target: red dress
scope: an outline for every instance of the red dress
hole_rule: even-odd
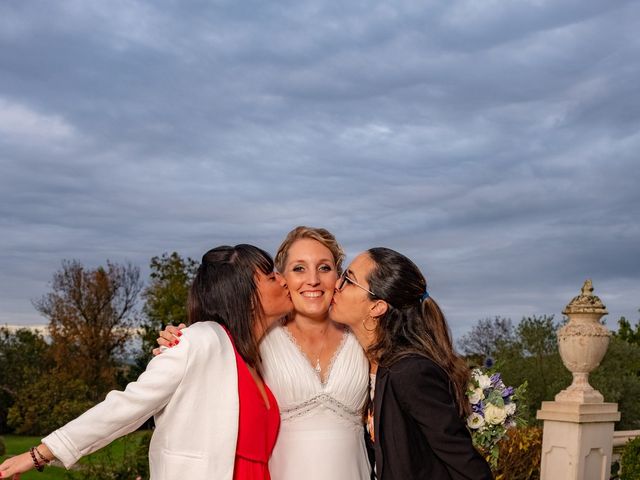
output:
[[[238,376],[239,410],[239,426],[233,480],[270,480],[268,461],[275,444],[280,424],[279,409],[275,397],[265,383],[264,385],[269,403],[268,409],[259,389],[242,357],[235,351]]]

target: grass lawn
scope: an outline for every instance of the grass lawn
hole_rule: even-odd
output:
[[[6,455],[0,458],[1,462],[9,456],[25,452],[31,447],[40,443],[41,437],[6,435],[3,436],[6,447]],[[65,479],[65,468],[47,467],[44,472],[41,473],[34,470],[21,475],[21,480],[35,480],[39,479],[46,480],[61,480]]]
[[[80,463],[84,463],[104,459],[115,461],[123,457],[126,450],[133,448],[137,443],[138,439],[144,432],[136,432],[113,442],[108,446],[99,451],[80,460]],[[41,437],[34,436],[3,435],[6,447],[6,455],[0,458],[0,462],[10,456],[25,452],[31,447],[40,443]],[[67,480],[66,472],[64,468],[52,467],[46,467],[42,473],[33,470],[21,475],[21,480]]]

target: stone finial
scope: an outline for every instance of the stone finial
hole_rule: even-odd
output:
[[[609,314],[605,306],[598,296],[593,294],[593,285],[591,279],[586,279],[582,288],[581,294],[573,298],[565,308],[562,313],[568,315],[578,313],[591,313],[603,315]]]
[[[593,286],[591,280],[586,280],[582,288],[581,294],[575,297],[565,308],[563,312],[568,318],[568,323],[558,330],[558,343],[560,355],[564,364],[573,375],[573,382],[569,387],[556,395],[555,400],[582,403],[602,403],[604,399],[601,393],[594,389],[588,382],[589,373],[599,365],[606,352],[610,340],[611,332],[599,322],[600,318],[607,313],[605,306],[597,296],[593,295]]]

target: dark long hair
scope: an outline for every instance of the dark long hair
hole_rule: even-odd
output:
[[[256,368],[260,366],[258,342],[254,334],[255,321],[263,321],[263,312],[255,279],[257,270],[267,275],[274,271],[273,261],[268,253],[257,247],[245,243],[234,246],[221,246],[210,250],[203,255],[202,260],[190,289],[188,299],[188,324],[204,321],[214,321],[224,326],[229,332],[234,342],[236,349],[246,363]]]
[[[369,274],[368,281],[369,289],[376,294],[369,297],[374,301],[377,297],[386,301],[389,307],[386,313],[380,318],[376,328],[376,341],[368,350],[369,356],[383,366],[389,366],[405,356],[416,354],[428,358],[440,366],[449,378],[459,414],[463,417],[470,413],[470,407],[466,397],[466,391],[470,375],[469,369],[465,361],[454,350],[448,325],[440,308],[430,296],[423,300],[423,295],[427,288],[426,280],[418,268],[410,259],[391,249],[379,247],[366,251],[375,264],[375,268]]]

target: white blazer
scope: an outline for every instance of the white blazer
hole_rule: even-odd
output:
[[[192,480],[232,480],[237,439],[239,410],[237,369],[234,350],[226,331],[215,322],[199,322],[183,330],[179,344],[152,359],[145,370],[136,381],[129,384],[124,391],[111,391],[101,403],[41,440],[68,469],[82,456],[94,452],[119,437],[136,430],[145,420],[154,415],[156,427],[151,440],[149,454],[151,480],[175,480],[183,477]]]

